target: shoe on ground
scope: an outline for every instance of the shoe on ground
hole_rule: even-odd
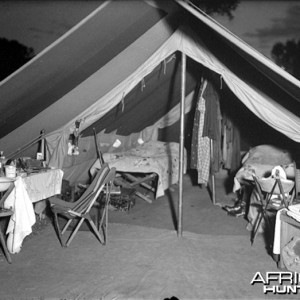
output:
[[[241,202],[237,203],[233,206],[227,206],[227,205],[222,208],[228,212],[234,212],[238,211],[243,207],[245,207],[245,203]]]
[[[245,216],[246,213],[245,208],[244,206],[239,206],[241,207],[237,210],[233,211],[229,211],[228,214],[229,216],[236,217],[240,217]]]

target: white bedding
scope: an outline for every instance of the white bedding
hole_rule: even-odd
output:
[[[121,172],[136,173],[156,173],[158,176],[158,181],[156,193],[156,198],[164,195],[164,190],[168,189],[173,184],[178,182],[179,174],[179,144],[174,142],[167,143],[156,141],[150,141],[124,152],[117,152],[117,149],[113,152],[103,154],[104,161],[109,164],[110,167],[115,167],[117,171]],[[100,167],[100,165],[97,159],[91,168],[91,173],[93,174],[95,169]],[[186,170],[186,164],[184,164],[184,173]],[[184,161],[186,161],[186,152],[185,157]]]

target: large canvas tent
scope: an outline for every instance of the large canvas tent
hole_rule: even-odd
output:
[[[135,143],[138,138],[145,140],[157,139],[159,129],[173,124],[180,119],[180,102],[184,91],[185,113],[189,112],[192,106],[196,89],[199,83],[201,70],[205,68],[219,75],[221,83],[256,116],[277,131],[295,142],[300,142],[300,82],[235,36],[202,12],[196,9],[187,1],[103,1],[97,9],[23,67],[0,83],[0,148],[8,156],[19,155],[15,151],[38,136],[41,130],[45,130],[49,153],[48,157],[50,166],[62,168],[65,173],[65,178],[73,182],[87,177],[89,168],[96,158],[92,127],[96,128],[102,145],[108,145],[117,137],[126,136],[126,143]],[[69,135],[74,131],[76,121],[80,121],[80,156],[67,156]],[[187,57],[184,86],[182,87],[181,56]]]

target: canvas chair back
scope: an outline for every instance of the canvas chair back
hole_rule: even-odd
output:
[[[261,199],[269,199],[273,197],[274,196],[278,196],[281,200],[282,198],[281,207],[283,206],[287,207],[292,201],[294,196],[294,193],[291,194],[295,186],[295,182],[292,180],[281,178],[280,178],[277,173],[274,177],[262,178],[258,178],[254,175],[254,179]],[[263,197],[262,192],[266,193],[268,197]]]
[[[108,165],[109,164],[103,164],[101,168],[94,177],[93,181],[82,195],[76,202],[76,203],[72,209],[72,211],[81,214],[86,210],[91,208],[93,204],[96,200],[104,186],[107,182],[106,178],[107,176],[110,172],[111,171]]]
[[[261,222],[264,217],[266,225],[269,230],[273,230],[267,214],[268,211],[277,211],[282,208],[286,208],[292,203],[294,196],[294,181],[286,179],[286,175],[284,170],[280,167],[275,167],[272,171],[272,175],[267,178],[258,178],[254,172],[253,177],[258,194],[261,205],[261,210],[258,215],[252,234],[251,240],[252,244],[253,244],[259,229]],[[273,196],[279,202],[272,203]]]
[[[88,221],[93,231],[99,240],[100,242],[104,244],[104,242],[90,214],[90,210],[99,196],[104,187],[107,186],[106,191],[110,191],[110,187],[114,179],[116,170],[115,168],[110,169],[107,164],[103,164],[101,168],[97,173],[89,187],[83,195],[74,203],[70,205],[66,205],[64,200],[58,199],[60,200],[51,199],[52,203],[51,208],[54,215],[55,222],[54,223],[60,241],[62,246],[66,248],[70,244],[80,227],[84,221]],[[74,219],[79,219],[79,221],[76,225],[74,229],[68,239],[66,243],[63,242],[62,236],[66,231],[69,226]],[[68,219],[68,220],[61,231],[58,220],[58,215],[62,215]],[[107,192],[106,195],[107,198]]]
[[[104,164],[103,164],[99,170],[98,170],[91,183],[84,192],[81,196],[76,202],[80,202],[81,197],[82,198],[85,198],[97,189],[99,184],[100,184],[99,178],[105,176],[103,175],[109,172],[109,167],[107,163],[106,163]]]
[[[110,189],[115,178],[116,170],[116,168],[112,167],[114,168],[109,169],[109,172],[105,174],[107,175],[101,180],[100,178],[100,183],[97,190],[93,193],[91,194],[95,194],[94,199],[95,200],[90,201],[90,202],[87,208],[87,211],[89,211],[99,196],[100,192],[102,191],[105,186],[107,186],[107,190],[106,194],[109,198],[110,193]]]
[[[287,194],[291,192],[294,187],[295,184],[294,181],[287,179],[282,179],[278,178],[278,180],[280,180],[282,186],[282,190],[280,190],[280,186],[278,185],[279,184],[275,185],[276,181],[276,178],[258,178],[257,180],[263,192],[270,193],[274,194],[279,195],[283,192],[285,194]]]

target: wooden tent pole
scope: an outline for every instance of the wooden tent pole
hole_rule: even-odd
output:
[[[215,177],[213,173],[211,175],[211,187],[212,197],[213,205],[216,205],[216,199],[215,182]],[[213,160],[214,149],[213,146],[213,141],[211,138],[210,143],[210,165],[212,164]]]
[[[182,54],[181,75],[181,92],[180,113],[180,142],[179,171],[179,193],[178,214],[178,220],[177,233],[180,238],[182,235],[183,228],[182,227],[182,209],[183,187],[183,183],[184,161],[184,128],[185,106],[185,96],[186,74],[186,56],[183,52]]]

